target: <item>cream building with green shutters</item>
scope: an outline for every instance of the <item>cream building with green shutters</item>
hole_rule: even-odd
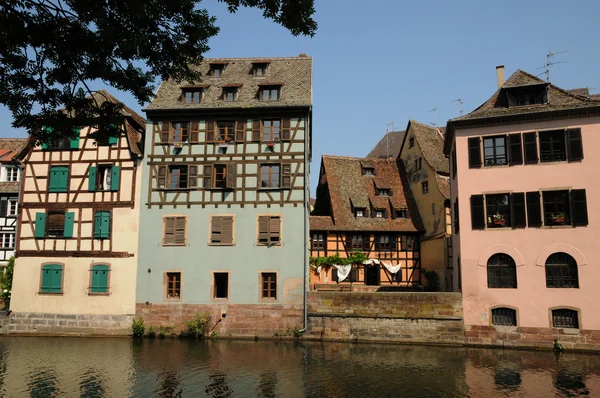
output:
[[[141,183],[141,165],[145,120],[130,109],[124,106],[120,135],[101,144],[90,137],[97,126],[87,126],[79,130],[79,137],[72,139],[60,139],[40,146],[33,137],[17,157],[23,164],[19,209],[19,222],[12,296],[10,307],[12,311],[8,327],[9,333],[120,334],[129,334],[135,309],[135,288],[139,226],[139,190]],[[111,94],[101,91],[96,94],[96,101],[119,102]]]

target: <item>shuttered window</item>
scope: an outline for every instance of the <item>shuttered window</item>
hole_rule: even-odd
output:
[[[262,141],[280,141],[281,137],[281,120],[262,120]]]
[[[507,148],[506,137],[504,134],[503,136],[487,137],[483,138],[484,156],[485,166],[503,165],[507,164]]]
[[[65,166],[52,166],[50,168],[48,184],[48,192],[67,192],[69,183],[69,168]]]
[[[234,245],[233,226],[234,220],[233,216],[212,216],[211,219],[210,244],[213,245]]]
[[[527,219],[529,227],[540,227],[542,224],[542,218],[540,198],[540,193],[536,191],[534,192],[526,192],[527,210]]]
[[[485,223],[484,200],[483,195],[472,195],[470,199],[471,209],[471,213],[472,229],[476,230],[480,230],[485,228]]]
[[[272,215],[267,215],[263,216],[258,216],[258,245],[264,245],[268,246],[275,245],[281,245],[281,217]]]
[[[198,180],[198,168],[194,165],[163,165],[158,166],[157,175],[157,188],[160,189],[174,190],[187,189],[193,189],[197,188]]]
[[[261,288],[262,293],[261,295],[262,299],[268,299],[277,300],[277,274],[273,272],[263,272],[261,274],[262,290]]]
[[[536,132],[523,133],[524,157],[525,164],[532,164],[538,162],[538,152],[537,147]]]
[[[457,163],[456,146],[454,145],[452,152],[452,179],[456,179],[457,173]]]
[[[236,188],[236,164],[231,162],[226,164],[221,164],[207,165],[203,166],[202,185],[204,189],[219,189],[228,190]]]
[[[548,162],[563,161],[567,160],[566,146],[565,131],[561,130],[552,130],[550,131],[542,131],[538,132],[540,153],[540,162]]]
[[[163,218],[163,246],[181,246],[186,245],[187,241],[187,216],[167,216]]]
[[[481,158],[480,137],[473,137],[468,139],[469,166],[469,168],[480,168],[482,163]]]
[[[47,213],[46,222],[46,237],[64,237],[65,233],[65,212],[59,211],[57,212],[51,211]]]
[[[40,293],[44,293],[58,294],[62,293],[63,266],[59,264],[47,264],[42,266],[41,285]]]
[[[526,218],[525,199],[525,193],[511,193],[512,217],[512,228],[525,228],[527,224]]]
[[[108,211],[96,211],[94,215],[94,230],[93,234],[95,239],[105,239],[110,238],[111,222],[111,213]]]
[[[90,293],[104,294],[108,293],[109,273],[110,269],[108,265],[100,264],[98,265],[93,265],[90,270],[91,274],[91,278]]]

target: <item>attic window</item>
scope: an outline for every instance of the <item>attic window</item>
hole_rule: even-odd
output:
[[[267,85],[259,87],[259,101],[277,101],[280,99],[281,85]]]
[[[547,90],[547,84],[535,84],[537,85],[515,87],[505,88],[508,102],[508,107],[526,106],[535,105],[542,105],[548,103]]]
[[[253,63],[252,72],[253,76],[256,77],[262,77],[266,75],[266,71],[267,69],[268,63],[264,62],[259,62],[261,63],[256,62],[258,63]]]
[[[374,167],[363,166],[362,169],[362,174],[366,176],[374,176],[375,174],[375,172]]]
[[[408,218],[408,209],[398,209],[395,211],[396,217],[397,218]]]
[[[196,89],[182,89],[181,101],[185,103],[200,103],[202,99],[202,96],[203,90],[200,88]]]
[[[391,190],[386,188],[378,188],[377,191],[377,195],[382,196],[391,196]]]
[[[224,63],[213,63],[215,64],[210,64],[209,75],[210,76],[216,78],[222,77],[226,64]]]
[[[238,87],[223,87],[223,92],[222,97],[223,101],[232,102],[237,100],[238,94]]]
[[[385,218],[385,210],[380,209],[376,209],[378,210],[375,210],[375,218]]]
[[[355,217],[366,217],[366,208],[355,208]]]

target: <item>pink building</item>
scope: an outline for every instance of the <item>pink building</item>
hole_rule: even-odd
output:
[[[549,346],[556,337],[566,348],[600,349],[600,265],[600,205],[600,100],[562,89],[519,70],[504,83],[504,67],[498,67],[498,90],[491,98],[471,113],[448,121],[443,151],[451,160],[451,196],[454,225],[453,256],[456,274],[455,288],[462,289],[466,342],[474,344]]]

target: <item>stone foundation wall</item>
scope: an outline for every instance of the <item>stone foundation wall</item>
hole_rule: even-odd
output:
[[[14,312],[10,314],[8,325],[2,329],[8,334],[71,335],[101,335],[124,336],[131,335],[132,327],[133,315],[108,315],[86,314],[59,314]]]
[[[519,327],[495,326],[465,325],[465,343],[469,345],[480,346],[517,347],[523,347],[537,349],[551,349],[555,339],[559,341],[563,348],[569,350],[579,350],[600,351],[600,331],[592,330]]]
[[[177,334],[185,327],[185,322],[194,318],[196,314],[210,313],[211,318],[209,333],[213,332],[221,336],[246,337],[255,337],[293,336],[293,330],[303,328],[303,305],[235,304],[153,304],[137,303],[136,308],[136,317],[144,319],[146,327],[150,326],[161,327],[172,327]]]
[[[346,292],[309,292],[308,307],[309,324],[308,337],[329,340],[390,341],[412,343],[464,344],[462,312],[462,299],[460,293],[424,293]]]

